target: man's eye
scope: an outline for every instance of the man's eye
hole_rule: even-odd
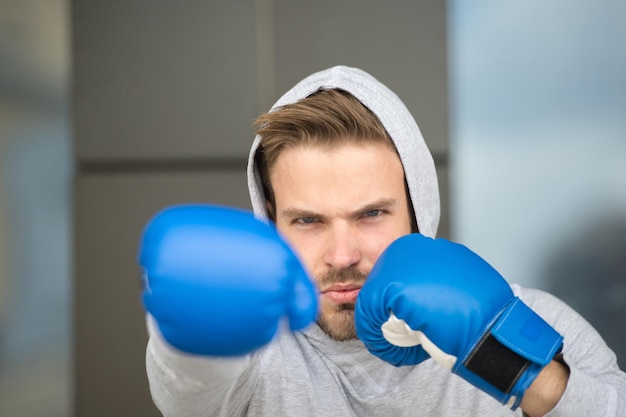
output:
[[[311,224],[317,221],[318,220],[314,217],[304,217],[297,219],[296,222],[302,224]]]
[[[378,216],[382,214],[382,210],[378,209],[374,209],[376,210],[370,210],[364,213],[364,216],[367,217],[374,217]]]

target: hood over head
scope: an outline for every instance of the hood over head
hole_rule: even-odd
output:
[[[280,98],[272,107],[270,111],[274,111],[285,105],[294,103],[309,96],[321,89],[341,89],[350,93],[377,116],[391,138],[398,152],[403,166],[416,221],[419,231],[426,236],[435,237],[437,231],[440,214],[440,203],[437,179],[434,162],[416,122],[406,107],[396,94],[369,74],[359,69],[343,66],[336,66],[313,74],[302,80]],[[249,155],[247,172],[249,192],[254,213],[258,218],[267,219],[268,215],[262,182],[258,169],[255,165],[255,155],[262,138],[256,135]]]

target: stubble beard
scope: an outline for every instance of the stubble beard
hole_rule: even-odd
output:
[[[345,341],[357,339],[354,321],[354,317],[355,303],[345,303],[336,305],[334,310],[330,315],[322,313],[318,316],[317,323],[324,332],[332,339],[338,341]],[[318,284],[323,288],[338,283],[349,283],[347,282],[362,284],[364,283],[367,275],[353,268],[341,270],[332,270],[317,279]]]

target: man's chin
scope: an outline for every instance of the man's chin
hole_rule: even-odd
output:
[[[332,339],[336,341],[344,341],[355,340],[357,337],[354,322],[354,304],[337,306],[340,308],[330,316],[323,314],[319,317],[317,322],[321,329]]]

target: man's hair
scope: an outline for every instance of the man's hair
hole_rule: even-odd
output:
[[[254,160],[260,172],[266,198],[274,209],[275,205],[273,190],[270,181],[270,174],[282,150],[298,146],[321,146],[331,149],[344,143],[380,143],[397,153],[392,140],[380,121],[373,113],[351,94],[341,89],[320,90],[297,102],[280,107],[274,111],[262,115],[253,123],[257,134],[262,138]],[[272,218],[275,213],[269,213]]]

